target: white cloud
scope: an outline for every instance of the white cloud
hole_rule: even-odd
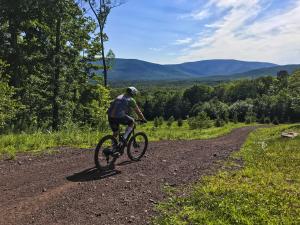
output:
[[[183,45],[188,44],[192,42],[192,39],[190,38],[186,38],[184,39],[179,39],[174,42],[175,45]]]
[[[243,1],[237,0],[211,0],[206,7],[216,7],[220,9],[228,9],[223,17],[212,24],[208,24],[204,27],[204,31],[196,41],[190,43],[188,51],[184,51],[182,56],[177,59],[180,61],[189,61],[202,59],[219,58],[233,58],[245,60],[254,60],[267,61],[285,64],[286,63],[300,63],[300,0],[294,1],[294,6],[288,10],[284,11],[268,12],[265,17],[256,17],[265,10],[262,1],[254,0]],[[213,33],[210,29],[214,29]]]
[[[191,12],[191,13],[181,15],[181,16],[178,17],[181,19],[189,19],[196,20],[200,21],[206,19],[204,18],[208,18],[211,14],[206,6],[205,9],[200,10]]]
[[[149,50],[152,51],[158,52],[162,50],[162,48],[160,48],[150,47]]]

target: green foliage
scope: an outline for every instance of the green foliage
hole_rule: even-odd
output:
[[[289,130],[300,131],[300,126],[285,125],[281,126],[258,130],[250,136],[240,152],[234,157],[242,158],[245,162],[243,167],[233,161],[226,163],[234,168],[240,168],[240,170],[232,170],[230,166],[228,171],[220,171],[217,175],[205,177],[197,184],[190,188],[189,194],[184,197],[179,197],[175,195],[171,195],[167,201],[159,204],[157,208],[160,212],[160,216],[155,219],[154,224],[166,225],[193,224],[299,224],[300,204],[299,193],[300,195],[300,181],[299,166],[300,154],[299,150],[300,138],[296,138],[292,140],[284,139],[280,138],[280,133],[284,130]]]
[[[171,127],[173,123],[175,120],[173,116],[171,116],[167,121],[167,126],[170,127]]]
[[[218,127],[222,127],[226,124],[225,121],[219,118],[217,118],[215,122],[215,126]]]
[[[1,87],[2,94],[6,96],[5,102],[2,102],[9,115],[5,120],[11,121],[7,130],[24,131],[44,130],[61,128],[69,122],[88,123],[93,126],[99,126],[100,120],[103,122],[108,93],[96,94],[96,89],[101,92],[99,87],[87,86],[100,83],[95,77],[95,72],[99,67],[93,62],[97,60],[95,56],[102,52],[99,43],[99,37],[96,33],[96,24],[79,6],[75,1],[70,0],[48,1],[44,0],[38,1],[26,0],[22,1],[1,1],[0,26],[0,42],[0,58],[9,64],[1,73],[7,74],[7,82],[2,80]],[[13,110],[16,100],[24,106],[22,110]],[[88,97],[87,102],[82,102],[88,92],[95,98]],[[112,53],[108,56],[113,58]]]
[[[158,125],[161,126],[163,125],[164,121],[163,117],[161,116],[159,117],[158,118]]]
[[[159,122],[157,117],[155,117],[153,122],[153,126],[157,128],[159,126]]]
[[[192,117],[188,119],[188,122],[190,129],[203,129],[212,127],[213,123],[212,119],[211,121],[210,119],[205,112],[200,112],[196,117]]]
[[[177,125],[178,127],[182,127],[183,125],[183,121],[180,117],[177,121]]]
[[[208,102],[197,104],[191,109],[191,115],[194,116],[201,112],[205,112],[211,119],[215,119],[220,118],[223,120],[228,122],[229,118],[229,108],[227,104],[222,102],[215,99],[209,101]]]
[[[233,114],[233,121],[236,125],[238,122],[238,113],[235,111]]]
[[[265,125],[266,124],[270,124],[271,122],[270,118],[269,117],[265,117],[264,120]]]
[[[277,117],[276,116],[272,122],[274,125],[279,125],[279,121]]]
[[[107,119],[106,111],[109,106],[110,102],[110,94],[108,90],[104,87],[102,85],[98,84],[90,85],[92,84],[87,84],[79,100],[79,106],[77,110],[78,116],[78,123],[82,123],[83,125],[88,124],[92,125],[93,127],[97,127],[99,128],[104,127]]]
[[[205,85],[201,84],[203,85],[196,85],[191,88],[186,90],[183,95],[183,98],[188,100],[192,105],[194,105],[200,102],[204,102],[210,100],[213,89],[212,87]]]
[[[246,124],[250,124],[256,122],[256,116],[254,112],[252,111],[248,111],[245,116],[245,120]]]
[[[290,75],[289,82],[289,88],[291,100],[291,107],[295,114],[299,115],[300,113],[300,70],[297,70],[291,77]]]
[[[21,106],[13,97],[15,93],[15,89],[8,84],[8,76],[4,74],[4,71],[7,66],[4,62],[0,60],[0,100],[1,98],[0,105],[0,129],[3,128],[8,125],[8,124],[16,115],[19,110],[20,110]]]
[[[53,132],[49,131],[47,132],[37,131],[30,134],[23,133],[21,134],[9,134],[0,136],[0,155],[6,155],[12,159],[14,159],[19,152],[34,153],[41,153],[62,146],[85,148],[94,148],[99,139],[105,135],[112,133],[107,126],[101,131],[88,126],[83,127],[70,122],[65,124],[60,131]],[[137,127],[138,130],[146,132],[150,141],[167,140],[182,140],[205,139],[221,136],[230,132],[234,129],[245,126],[245,124],[227,124],[223,127],[214,127],[202,130],[191,130],[187,123],[183,123],[183,126],[178,129],[171,129],[167,126],[163,125],[153,130],[153,121]]]
[[[245,120],[247,113],[253,111],[253,107],[252,100],[248,99],[247,101],[238,101],[231,105],[229,111],[230,109],[230,114],[234,117],[236,116],[239,122],[245,121]]]

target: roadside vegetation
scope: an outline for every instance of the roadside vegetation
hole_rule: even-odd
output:
[[[0,155],[13,159],[15,158],[17,153],[28,153],[39,154],[52,149],[59,147],[91,148],[94,148],[98,142],[100,138],[112,132],[107,129],[101,131],[90,128],[80,128],[73,124],[74,125],[69,125],[60,131],[54,132],[49,131],[45,132],[24,133],[18,134],[9,134],[0,136]],[[235,123],[229,123],[222,127],[212,127],[208,129],[191,129],[186,121],[182,121],[182,125],[178,126],[178,121],[173,122],[171,125],[164,121],[157,127],[155,127],[153,122],[138,126],[138,130],[147,132],[150,141],[167,140],[181,140],[202,139],[206,139],[221,136],[235,129],[246,125],[242,123],[233,124]]]
[[[260,129],[251,134],[241,150],[241,151],[233,155],[231,161],[226,163],[227,166],[216,175],[205,177],[200,181],[188,190],[182,190],[187,193],[184,197],[181,190],[172,189],[168,190],[171,194],[169,200],[159,204],[157,208],[161,215],[155,219],[154,224],[164,225],[205,224],[300,224],[300,172],[300,153],[299,149],[300,143],[300,138],[299,136],[294,139],[284,139],[280,137],[281,132],[286,130],[300,132],[300,125],[282,125]],[[237,159],[243,159],[243,165],[237,163]]]

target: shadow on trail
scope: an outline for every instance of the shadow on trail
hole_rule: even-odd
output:
[[[117,170],[112,170],[100,171],[95,167],[93,167],[74,174],[70,176],[67,176],[66,179],[73,182],[86,182],[95,180],[99,180],[103,179],[120,174],[122,172]]]
[[[123,166],[128,165],[133,163],[137,163],[134,161],[126,160],[128,161],[123,161],[117,164],[117,166]]]

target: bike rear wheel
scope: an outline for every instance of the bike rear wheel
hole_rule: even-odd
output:
[[[114,164],[117,158],[118,157],[113,156],[112,154],[114,149],[118,144],[117,139],[111,135],[107,135],[101,139],[96,147],[94,157],[94,161],[97,168],[102,171],[114,169]]]
[[[139,132],[137,133],[131,137],[128,143],[127,152],[128,158],[134,161],[137,161],[141,159],[144,155],[147,149],[148,145],[148,138],[146,134],[142,132]]]

